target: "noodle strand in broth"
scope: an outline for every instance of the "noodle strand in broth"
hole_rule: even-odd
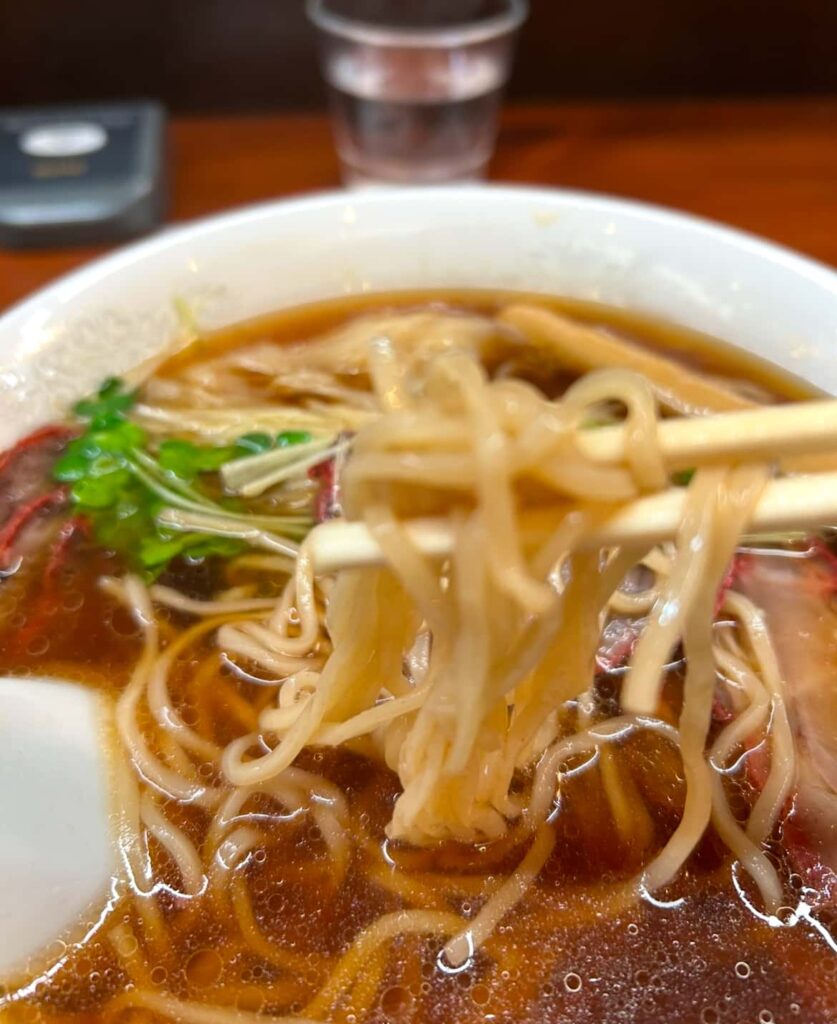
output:
[[[207,486],[176,480],[158,488],[165,540],[185,534],[242,541],[215,576],[149,579],[132,570],[98,579],[100,596],[127,612],[137,630],[132,664],[114,705],[113,783],[120,868],[99,945],[111,977],[100,1000],[101,1019],[236,1024],[389,1019],[386,1002],[409,992],[410,1020],[437,1019],[422,1000],[433,990],[419,961],[447,976],[508,977],[528,966],[505,942],[506,931],[605,927],[631,910],[678,904],[686,865],[728,852],[746,875],[746,896],[774,926],[791,896],[773,851],[798,779],[798,741],[788,688],[763,610],[736,588],[731,566],[774,465],[700,463],[688,475],[684,517],[673,542],[589,551],[587,538],[639,496],[667,491],[673,482],[657,437],[663,417],[750,407],[732,385],[552,311],[515,303],[495,315],[438,308],[356,317],[309,340],[280,346],[257,339],[192,360],[179,356],[142,384],[133,420],[147,433],[154,463],[167,439],[215,452],[244,435],[263,449],[225,464]],[[366,525],[383,553],[382,564],[320,577],[303,534],[324,478],[343,517]],[[549,889],[573,842],[584,845],[585,813],[602,844],[623,852],[624,869],[586,884],[583,861],[565,891],[590,894],[573,915]],[[450,556],[434,558],[417,547],[405,525],[423,517],[445,520],[455,538]],[[583,432],[618,423],[626,430],[624,458],[605,464],[587,455]],[[309,944],[304,925],[284,927],[282,915],[326,920],[320,945]],[[542,1019],[533,979],[525,1019]],[[203,965],[208,981],[190,981],[188,964]]]

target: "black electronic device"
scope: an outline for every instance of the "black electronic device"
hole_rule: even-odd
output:
[[[0,109],[0,245],[11,248],[56,246],[112,241],[140,234],[159,224],[165,209],[165,112],[160,105],[150,100],[42,108]]]

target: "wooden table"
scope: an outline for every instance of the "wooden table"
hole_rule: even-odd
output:
[[[580,188],[628,196],[685,209],[762,234],[837,266],[837,98],[771,102],[666,102],[527,105],[506,110],[491,174],[493,179]],[[339,185],[338,168],[325,116],[285,116],[176,118],[170,127],[171,220],[182,221],[240,204]],[[0,309],[104,250],[92,247],[62,250],[0,253]]]

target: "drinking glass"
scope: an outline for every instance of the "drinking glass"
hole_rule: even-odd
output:
[[[377,184],[435,184],[482,177],[495,144],[498,111],[504,87],[510,73],[517,30],[529,12],[526,0],[307,0],[308,15],[319,31],[322,69],[329,88],[335,140],[346,184],[353,186]]]

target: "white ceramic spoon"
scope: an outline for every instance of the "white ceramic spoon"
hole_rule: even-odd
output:
[[[101,905],[114,873],[115,859],[109,819],[108,767],[104,737],[104,708],[98,695],[77,685],[45,679],[0,677],[0,979],[10,977],[70,928],[84,920],[84,912]]]

